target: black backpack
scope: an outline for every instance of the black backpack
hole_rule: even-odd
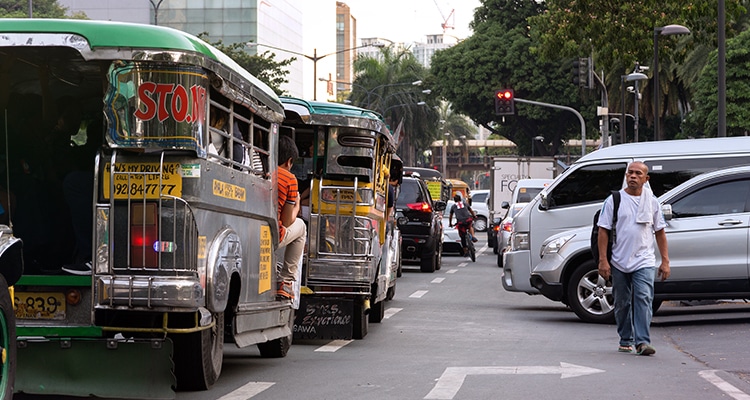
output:
[[[612,191],[611,194],[614,202],[613,207],[613,211],[612,228],[608,237],[607,252],[607,260],[611,260],[612,252],[612,246],[616,239],[616,226],[620,201],[620,191]],[[591,250],[595,263],[598,263],[599,258],[598,237],[598,221],[601,210],[599,210],[594,214],[593,225],[591,236]]]

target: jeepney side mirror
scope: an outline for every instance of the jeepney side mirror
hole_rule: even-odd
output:
[[[439,200],[434,202],[433,207],[435,211],[444,211],[446,208],[446,202],[442,201],[443,200]]]
[[[667,221],[671,220],[674,216],[672,210],[671,204],[663,204],[661,207],[662,213],[664,217],[665,221]]]

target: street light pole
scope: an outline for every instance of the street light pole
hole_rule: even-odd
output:
[[[366,47],[377,47],[379,48],[384,47],[384,43],[373,43],[340,50],[319,56],[317,54],[317,48],[315,48],[312,56],[297,52],[269,45],[250,42],[247,42],[246,46],[261,46],[301,56],[313,61],[313,75],[314,79],[313,90],[313,100],[317,101],[317,62],[322,59],[331,55],[342,53]]]
[[[541,136],[536,136],[532,138],[531,146],[532,145],[531,151],[531,155],[532,159],[534,157],[535,143],[537,141],[543,141],[545,137]]]
[[[653,50],[654,60],[654,106],[654,140],[657,141],[661,140],[659,129],[660,111],[660,97],[658,56],[659,52],[658,47],[658,40],[659,36],[663,36],[685,34],[689,34],[690,30],[684,26],[674,24],[661,27],[654,27],[654,46]]]

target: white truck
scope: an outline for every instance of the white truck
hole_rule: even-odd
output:
[[[555,160],[549,157],[523,157],[510,156],[506,157],[497,157],[493,158],[490,174],[491,182],[489,206],[490,210],[491,221],[504,217],[506,210],[501,207],[504,200],[511,204],[512,194],[518,180],[523,179],[535,178],[540,179],[552,179],[557,175],[558,169]]]

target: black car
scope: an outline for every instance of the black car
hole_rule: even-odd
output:
[[[442,224],[442,212],[446,206],[445,202],[432,200],[426,184],[419,177],[411,175],[405,175],[401,184],[395,207],[398,227],[401,233],[402,241],[401,255],[403,263],[419,263],[422,272],[433,272],[440,269],[442,252],[441,248],[443,231]]]

